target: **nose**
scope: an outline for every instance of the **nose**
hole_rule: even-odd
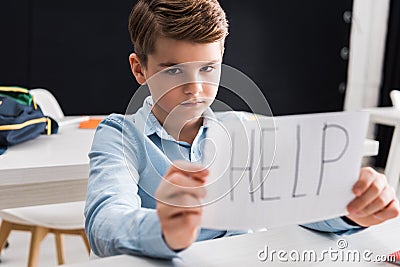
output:
[[[193,82],[195,83],[189,83],[185,85],[184,89],[184,93],[186,94],[190,94],[196,96],[198,96],[203,90],[203,88],[202,83],[198,82]]]

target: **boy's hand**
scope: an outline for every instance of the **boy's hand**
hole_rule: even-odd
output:
[[[174,250],[178,250],[186,248],[192,244],[197,237],[197,233],[201,222],[202,208],[197,206],[200,204],[200,198],[204,198],[206,193],[204,186],[209,172],[201,166],[181,161],[176,161],[167,171],[158,188],[155,194],[157,202],[156,206],[162,229],[164,239],[169,247]]]
[[[399,201],[396,197],[395,191],[387,182],[386,176],[377,172],[373,169],[369,167],[361,169],[360,175],[358,180],[353,187],[353,193],[357,196],[348,204],[347,209],[349,212],[348,218],[359,225],[367,227],[381,223],[389,219],[397,217],[399,214]]]

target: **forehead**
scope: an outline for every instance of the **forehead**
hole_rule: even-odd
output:
[[[197,43],[189,41],[177,40],[169,38],[160,37],[156,40],[155,47],[155,51],[148,55],[148,61],[149,65],[156,64],[154,65],[163,64],[178,64],[197,61],[205,61],[209,62],[214,61],[222,61],[223,47],[222,41],[218,41],[210,43]]]

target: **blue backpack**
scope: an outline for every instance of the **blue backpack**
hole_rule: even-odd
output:
[[[18,87],[0,87],[0,155],[5,152],[8,146],[17,144],[37,137],[41,134],[45,134],[50,135],[58,132],[58,125],[56,121],[49,117],[44,115],[41,109],[27,89]]]

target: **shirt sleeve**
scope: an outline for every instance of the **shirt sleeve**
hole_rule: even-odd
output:
[[[138,157],[134,151],[137,147],[134,140],[130,140],[128,146],[122,147],[122,133],[123,117],[109,117],[99,124],[97,129],[89,156],[90,160],[90,170],[85,211],[85,228],[93,252],[100,257],[122,254],[143,255],[152,257],[169,259],[177,256],[176,252],[170,249],[163,239],[160,223],[155,209],[141,208],[141,199],[138,193],[138,184],[139,176],[137,168],[127,166],[126,161],[128,156],[132,166],[139,166]]]
[[[311,229],[323,232],[332,232],[340,235],[347,234],[352,234],[360,231],[367,228],[362,226],[354,225],[347,223],[342,217],[339,217],[335,218],[316,222],[300,225],[302,226]]]

